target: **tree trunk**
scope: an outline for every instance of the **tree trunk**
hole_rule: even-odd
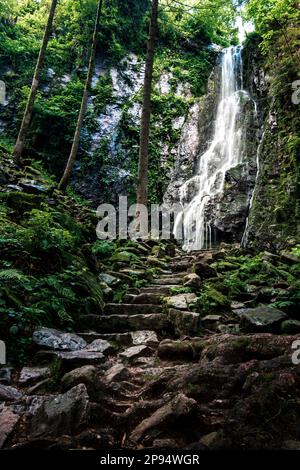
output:
[[[80,137],[85,115],[86,113],[90,88],[94,70],[94,66],[96,54],[97,44],[97,39],[102,8],[103,0],[99,0],[95,25],[93,37],[92,47],[90,57],[87,77],[83,94],[81,106],[79,114],[73,142],[72,147],[68,161],[62,178],[59,184],[59,189],[64,191],[69,182],[75,160],[77,155],[80,142]]]
[[[158,0],[152,0],[152,6],[150,26],[147,53],[145,72],[144,85],[143,106],[142,111],[140,140],[139,163],[138,180],[137,199],[137,203],[147,206],[148,200],[148,162],[149,158],[148,154],[149,150],[150,123],[151,111],[151,97],[153,73],[154,55],[157,29],[158,7]]]
[[[13,153],[14,158],[15,157],[16,161],[20,161],[23,152],[26,139],[29,127],[31,122],[33,111],[35,101],[39,85],[40,76],[44,61],[46,51],[49,40],[50,34],[52,29],[53,21],[58,0],[52,0],[51,6],[42,44],[36,66],[33,79],[29,97],[27,103],[22,122],[17,139]]]

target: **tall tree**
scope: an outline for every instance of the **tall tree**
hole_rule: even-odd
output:
[[[155,46],[157,32],[158,6],[159,0],[152,0],[151,18],[150,23],[146,63],[145,69],[143,101],[141,125],[139,159],[138,184],[137,193],[137,203],[140,204],[147,205],[148,201],[148,174],[149,152],[150,121],[151,115],[151,96],[153,76],[153,70]]]
[[[80,142],[80,137],[85,115],[86,113],[89,95],[94,69],[95,59],[96,55],[97,43],[100,20],[102,10],[103,0],[99,0],[97,11],[95,24],[93,36],[92,45],[87,76],[84,90],[79,114],[73,142],[71,150],[64,173],[61,180],[59,184],[59,189],[64,191],[69,182],[72,171],[77,155]]]
[[[34,105],[39,85],[41,72],[44,63],[45,55],[51,32],[56,8],[57,6],[58,0],[52,0],[50,10],[46,27],[37,62],[30,92],[20,129],[13,153],[14,157],[18,162],[20,160],[23,152],[27,135],[30,125],[32,117]]]

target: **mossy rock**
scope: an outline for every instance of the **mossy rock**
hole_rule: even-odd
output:
[[[136,254],[126,251],[122,251],[117,253],[110,259],[114,262],[119,263],[125,263],[129,264],[134,263],[140,264],[141,262],[139,258]]]

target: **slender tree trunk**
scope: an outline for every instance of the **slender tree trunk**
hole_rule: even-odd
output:
[[[83,124],[87,108],[88,101],[90,88],[94,70],[94,66],[96,54],[98,34],[100,20],[102,9],[103,0],[99,0],[95,25],[93,37],[92,47],[90,57],[87,77],[83,94],[81,106],[79,114],[73,142],[72,147],[68,161],[63,175],[61,180],[59,184],[59,189],[64,191],[69,182],[75,160],[76,159],[80,142],[80,137]]]
[[[41,72],[44,62],[45,55],[50,35],[52,28],[55,11],[57,6],[58,0],[52,0],[51,6],[49,14],[48,20],[43,39],[38,59],[35,70],[31,88],[29,97],[27,103],[22,122],[17,139],[13,153],[14,156],[17,161],[20,161],[23,152],[26,139],[29,127],[31,122],[33,111],[35,101],[39,85],[40,78]]]
[[[148,171],[150,126],[151,110],[151,97],[153,74],[154,55],[157,30],[158,6],[159,0],[152,0],[152,6],[150,26],[147,53],[145,72],[144,85],[143,106],[142,111],[140,140],[139,163],[137,198],[137,203],[147,206],[148,200]]]

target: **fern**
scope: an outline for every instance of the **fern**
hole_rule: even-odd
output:
[[[0,282],[14,282],[23,283],[27,281],[27,277],[24,275],[19,271],[15,269],[8,269],[4,270],[0,270]]]

